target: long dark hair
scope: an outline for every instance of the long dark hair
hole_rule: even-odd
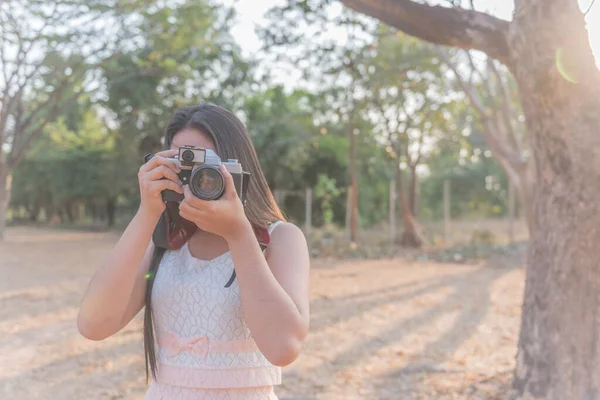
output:
[[[236,158],[251,175],[250,183],[248,189],[245,211],[247,217],[255,231],[266,229],[270,223],[279,220],[286,220],[275,201],[260,166],[256,152],[246,129],[242,122],[231,112],[217,105],[205,103],[199,105],[182,108],[175,113],[165,131],[164,142],[165,149],[169,149],[176,134],[187,128],[192,128],[210,136],[215,144],[216,152],[223,160]],[[157,368],[151,298],[154,280],[162,258],[165,252],[165,248],[155,247],[149,268],[145,298],[144,327],[144,344],[147,381],[150,373],[155,380]]]

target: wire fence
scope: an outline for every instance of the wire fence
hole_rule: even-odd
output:
[[[487,240],[506,243],[511,243],[528,239],[527,230],[523,220],[517,213],[517,205],[514,186],[510,185],[506,188],[508,197],[508,209],[505,215],[493,217],[479,216],[467,216],[453,217],[451,212],[453,203],[453,188],[450,180],[445,180],[443,186],[442,219],[426,218],[421,219],[417,213],[416,217],[436,243],[462,243],[477,240]],[[391,180],[389,184],[387,207],[387,218],[374,225],[374,229],[387,231],[387,243],[390,248],[396,245],[403,230],[403,213],[399,204],[395,181]],[[292,196],[304,200],[304,216],[303,221],[296,221],[302,228],[309,244],[313,243],[314,220],[313,216],[314,204],[317,200],[314,188],[307,188],[303,190],[274,190],[274,196],[278,204],[284,204],[288,197]],[[351,186],[340,191],[346,198],[345,221],[344,228],[345,236],[349,241],[351,225],[350,217],[351,199]],[[360,227],[361,234],[369,229]]]
[[[507,186],[503,204],[507,202],[507,211],[493,217],[484,214],[474,215],[457,214],[456,209],[464,209],[464,196],[459,196],[465,188],[448,180],[443,183],[443,188],[438,196],[435,215],[426,213],[423,206],[419,206],[418,196],[415,205],[416,220],[424,229],[430,242],[434,244],[463,243],[475,240],[484,240],[507,243],[526,240],[528,236],[525,224],[517,213],[519,209],[515,197],[515,192],[512,186]],[[135,212],[140,201],[132,195],[114,204],[107,204],[100,200],[93,202],[80,202],[63,210],[50,210],[43,208],[35,221],[29,217],[33,214],[23,206],[11,209],[9,214],[14,223],[36,223],[53,226],[59,225],[63,227],[105,229],[111,213],[116,214],[111,218],[116,220],[115,230],[124,228]],[[398,200],[396,181],[391,180],[388,184],[386,199],[381,199],[375,223],[357,223],[357,244],[365,245],[376,240],[379,244],[391,249],[397,246],[404,231],[404,214]],[[295,223],[301,227],[310,245],[323,239],[323,221],[322,198],[319,197],[317,188],[308,187],[302,190],[274,190],[273,194],[278,204],[283,205],[288,204],[287,199],[293,198]],[[325,227],[330,230],[336,229],[337,238],[351,245],[351,187],[339,189],[338,206],[336,218],[338,225]],[[478,199],[484,204],[493,202],[493,194],[489,193],[489,198]]]

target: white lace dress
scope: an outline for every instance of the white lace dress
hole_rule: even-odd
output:
[[[152,296],[158,366],[157,379],[149,387],[145,400],[273,400],[277,398],[272,387],[281,383],[281,369],[271,364],[257,348],[244,319],[237,278],[229,287],[225,287],[233,273],[233,262],[229,251],[209,261],[193,258],[186,243],[180,250],[166,252],[157,271]]]

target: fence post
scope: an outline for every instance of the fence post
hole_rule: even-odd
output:
[[[396,226],[395,215],[396,202],[395,189],[395,180],[391,178],[389,186],[389,249],[391,254],[393,248],[396,234],[395,231]]]
[[[350,235],[351,213],[351,206],[352,186],[348,186],[346,192],[346,203],[345,224],[345,231],[346,237],[349,242],[350,239]]]
[[[515,194],[514,192],[515,188],[513,183],[509,181],[509,188],[508,186],[509,192],[509,243],[514,243],[514,233],[515,211]]]
[[[311,232],[312,210],[312,188],[306,188],[305,199],[305,231],[308,244],[310,249],[311,237]]]
[[[450,238],[450,228],[451,230],[450,223],[451,223],[450,218],[450,181],[445,179],[443,191],[444,195],[444,224],[444,240],[447,244]]]

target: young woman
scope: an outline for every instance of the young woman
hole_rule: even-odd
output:
[[[102,340],[118,332],[145,306],[144,337],[147,377],[150,372],[153,380],[146,395],[146,400],[225,399],[232,400],[277,399],[272,388],[281,382],[281,367],[289,364],[297,358],[308,331],[309,317],[308,283],[309,273],[309,256],[304,236],[296,226],[286,222],[268,187],[249,136],[241,121],[230,112],[211,103],[181,109],[173,117],[165,133],[165,151],[158,153],[141,167],[138,174],[142,201],[137,213],[89,284],[78,315],[78,328],[82,335],[92,340]],[[236,158],[251,175],[245,206],[240,200],[229,172],[221,167],[226,182],[224,195],[219,200],[205,201],[194,196],[187,185],[181,185],[176,164],[166,159],[177,155],[179,147],[185,144],[214,150],[224,160]],[[166,250],[153,244],[152,234],[165,208],[160,194],[166,188],[185,195],[178,207],[184,222],[198,228],[178,250]],[[270,236],[270,241],[264,253],[257,238]]]

